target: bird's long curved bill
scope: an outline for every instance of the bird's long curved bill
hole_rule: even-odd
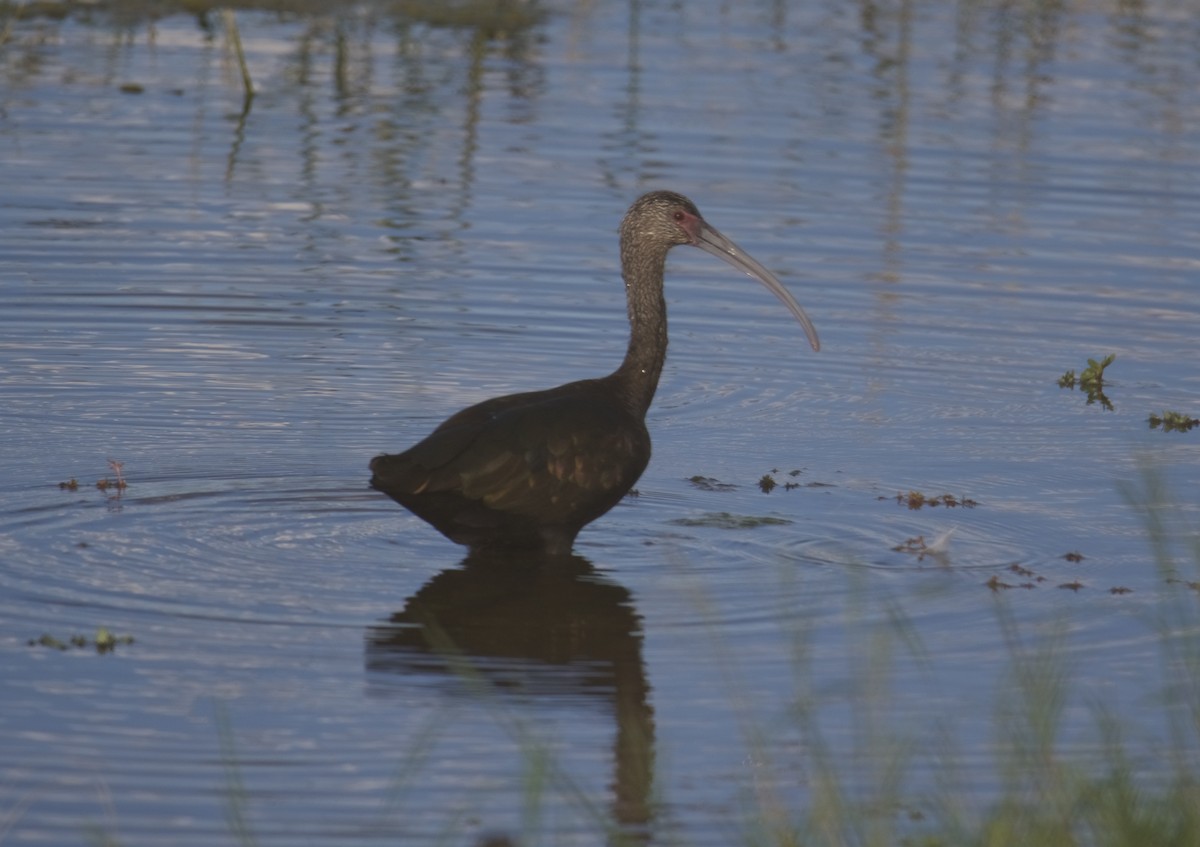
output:
[[[742,249],[706,222],[699,229],[698,238],[692,242],[697,247],[721,259],[747,274],[756,278],[785,304],[801,325],[814,351],[820,351],[820,343],[816,329],[807,314],[778,278]]]

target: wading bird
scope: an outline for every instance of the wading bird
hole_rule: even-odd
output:
[[[620,252],[631,334],[624,361],[612,374],[543,390],[489,399],[454,414],[423,440],[403,453],[378,455],[370,462],[371,486],[392,498],[454,541],[476,550],[524,549],[556,554],[569,552],[580,529],[609,511],[633,486],[649,462],[652,444],[644,421],[663,368],[668,340],[663,281],[667,252],[676,245],[694,245],[758,279],[786,305],[803,328],[814,350],[820,350],[817,333],[806,313],[775,276],[707,222],[688,198],[672,192],[654,191],[635,200],[620,225]]]

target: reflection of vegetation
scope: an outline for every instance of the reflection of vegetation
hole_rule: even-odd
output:
[[[1115,354],[1110,354],[1100,361],[1089,358],[1087,368],[1076,378],[1075,370],[1068,370],[1058,380],[1059,387],[1075,389],[1076,385],[1087,394],[1087,403],[1090,405],[1098,400],[1105,410],[1113,410],[1112,404],[1104,393],[1104,371],[1115,359]]]
[[[221,15],[224,26],[238,62],[240,74],[243,84],[243,106],[241,115],[243,119],[248,115],[256,92],[255,91],[248,67],[242,42],[234,11],[228,8],[221,8]]]
[[[518,0],[435,0],[399,0],[394,7],[403,16],[435,26],[472,28],[481,30],[488,37],[503,38],[536,25],[543,19],[544,13],[538,3]]]
[[[116,2],[63,2],[59,0],[16,2],[0,1],[0,18],[10,21],[16,18],[62,20],[72,15],[91,16],[106,11],[130,21],[156,19],[172,14],[188,14],[202,20],[212,13],[224,14],[233,11],[270,11],[295,15],[325,15],[339,10],[337,5],[313,0],[243,0],[236,2],[221,0],[182,0],[163,2],[156,0],[120,0]],[[495,37],[502,37],[534,26],[544,19],[545,13],[538,2],[523,0],[398,0],[388,7],[398,17],[442,27],[478,28]],[[0,29],[0,36],[8,31]]]
[[[1188,431],[1200,424],[1200,419],[1192,418],[1182,413],[1171,411],[1164,411],[1161,416],[1151,414],[1148,420],[1151,430],[1160,428],[1165,432],[1175,431],[1184,432]]]

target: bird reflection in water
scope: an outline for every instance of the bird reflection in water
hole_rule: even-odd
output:
[[[582,557],[474,552],[457,567],[437,573],[385,623],[367,629],[364,661],[369,674],[442,675],[470,684],[453,687],[455,691],[480,693],[479,684],[488,687],[484,694],[519,695],[523,702],[556,697],[571,703],[600,703],[610,710],[615,722],[612,815],[625,843],[650,837],[654,759],[654,724],[642,651],[641,621],[628,590],[598,574],[592,563]]]

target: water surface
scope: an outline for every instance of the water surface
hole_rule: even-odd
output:
[[[1147,465],[1162,468],[1184,527],[1196,527],[1200,458],[1195,434],[1151,431],[1147,415],[1196,407],[1200,204],[1199,12],[1188,5],[806,4],[553,3],[527,19],[472,26],[366,4],[337,15],[239,10],[236,20],[258,94],[246,110],[231,38],[220,17],[95,11],[11,17],[0,52],[0,429],[6,490],[0,521],[0,843],[87,843],[100,832],[123,844],[466,843],[481,833],[537,825],[556,843],[595,843],[605,821],[657,840],[728,844],[769,788],[799,817],[809,800],[812,758],[795,706],[815,701],[823,733],[855,779],[869,785],[887,750],[862,753],[861,705],[888,682],[887,717],[924,752],[952,737],[968,794],[982,803],[996,788],[996,721],[1010,659],[995,608],[1004,603],[1028,635],[1060,630],[1073,682],[1066,743],[1084,757],[1097,745],[1088,705],[1101,702],[1125,719],[1147,763],[1165,747],[1158,614],[1190,591],[1157,570],[1142,521],[1119,490]],[[581,534],[573,563],[558,573],[510,572],[478,562],[366,486],[368,458],[412,444],[453,410],[486,397],[609,372],[621,358],[626,330],[614,228],[634,196],[662,186],[688,193],[711,221],[779,274],[812,315],[824,342],[818,355],[769,293],[697,251],[675,251],[669,265],[672,352],[649,421],[656,453],[634,496]],[[870,645],[898,613],[922,647],[916,659],[897,642],[888,679],[870,668]],[[1111,352],[1106,409],[1055,380]],[[110,653],[29,645],[45,632],[61,640],[101,627],[135,638]],[[418,625],[432,608],[465,665],[431,656]],[[974,507],[908,509],[895,495],[913,490],[975,501]],[[546,759],[556,768],[534,819],[526,793]],[[947,551],[932,557],[908,541],[950,533]],[[928,780],[917,767],[909,803],[919,812]],[[97,490],[118,460],[128,488]]]

